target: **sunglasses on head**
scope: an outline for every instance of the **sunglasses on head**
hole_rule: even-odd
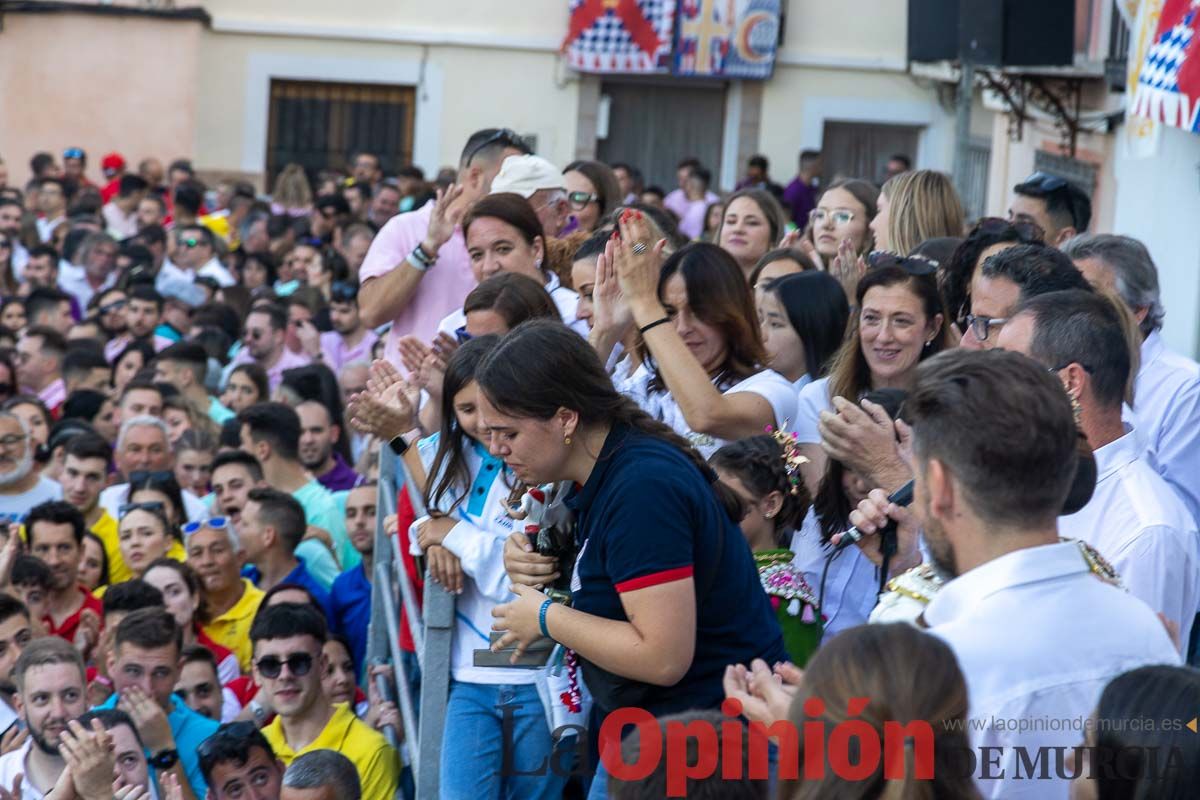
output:
[[[119,519],[124,519],[130,513],[137,510],[141,510],[160,515],[165,514],[165,504],[159,501],[145,501],[147,502],[130,503],[126,503],[119,506],[118,513]]]
[[[875,251],[868,255],[867,260],[869,267],[874,268],[897,267],[914,276],[927,276],[936,274],[938,267],[938,262],[919,256],[910,256],[906,257],[883,251]]]
[[[129,479],[131,485],[147,482],[162,483],[174,480],[174,474],[169,471],[136,470],[129,474]]]
[[[333,284],[331,291],[332,299],[337,302],[349,303],[357,301],[358,287],[353,284],[346,282],[337,282]]]
[[[185,536],[193,534],[206,527],[215,530],[223,530],[229,526],[229,518],[222,516],[218,516],[200,520],[192,521],[181,526],[181,531]]]
[[[508,146],[528,152],[528,148],[520,135],[510,129],[502,128],[473,147],[466,155],[464,161],[466,166],[470,166],[473,159],[481,150],[498,143],[502,143]]]
[[[1041,171],[1037,171],[1028,177],[1021,185],[1025,188],[1043,192],[1053,192],[1065,188],[1070,184],[1064,179],[1055,175]]]
[[[311,671],[314,661],[314,656],[309,653],[294,653],[282,658],[275,656],[264,656],[256,661],[255,665],[263,677],[270,679],[278,678],[282,672],[282,668],[286,665],[293,677],[302,677]]]
[[[1038,243],[1044,241],[1044,232],[1041,227],[1032,222],[1012,221],[998,217],[989,217],[982,219],[977,223],[973,232],[991,235],[1007,235],[1011,232],[1015,234],[1022,243]]]

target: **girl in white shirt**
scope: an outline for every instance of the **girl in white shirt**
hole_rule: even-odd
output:
[[[828,364],[841,346],[849,318],[849,307],[839,282],[826,272],[808,271],[768,281],[756,294],[759,323],[771,368],[791,382],[798,393],[807,384],[822,377]]]
[[[614,264],[620,285],[649,355],[646,361],[619,389],[633,398],[644,410],[685,436],[706,457],[727,441],[761,433],[767,426],[781,427],[796,414],[796,393],[790,382],[765,367],[766,357],[756,319],[751,291],[737,262],[719,246],[693,242],[661,262],[660,246],[651,241],[648,227],[633,211],[620,222],[621,247],[614,243],[604,258]]]
[[[491,455],[479,436],[474,368],[500,340],[490,335],[465,342],[451,358],[445,374],[441,431],[417,444],[428,476],[425,502],[432,516],[416,522],[418,544],[424,550],[437,546],[449,552],[461,566],[461,586],[447,586],[457,592],[451,663],[451,681],[445,723],[445,741],[463,745],[442,749],[441,776],[442,797],[505,798],[559,798],[565,779],[552,773],[544,776],[529,775],[554,751],[551,733],[535,681],[534,669],[474,667],[474,651],[488,649],[493,607],[513,599],[503,561],[503,547],[515,524],[507,511],[511,488],[503,462]],[[505,713],[511,714],[512,775],[502,775]]]

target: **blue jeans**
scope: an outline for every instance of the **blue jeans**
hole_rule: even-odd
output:
[[[553,743],[542,703],[534,685],[491,685],[451,681],[441,753],[440,778],[440,797],[445,800],[560,800],[566,777],[555,773],[551,766]],[[543,770],[544,774],[517,775]]]

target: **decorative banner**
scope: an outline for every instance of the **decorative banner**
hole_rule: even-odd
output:
[[[1158,154],[1163,126],[1153,119],[1137,116],[1132,111],[1137,92],[1142,65],[1149,50],[1155,43],[1155,37],[1162,11],[1164,0],[1121,0],[1117,5],[1131,34],[1127,56],[1127,69],[1125,92],[1128,113],[1125,122],[1120,129],[1120,143],[1124,154],[1130,158],[1139,159],[1152,158]]]
[[[570,0],[570,14],[569,29],[561,49],[570,65],[578,71],[591,73],[645,73],[664,72],[669,69],[676,0]]]
[[[681,0],[673,70],[675,74],[685,76],[765,79],[772,75],[780,26],[780,0]]]
[[[1141,64],[1136,93],[1132,101],[1133,114],[1200,134],[1200,35],[1200,0],[1164,0],[1153,41]]]

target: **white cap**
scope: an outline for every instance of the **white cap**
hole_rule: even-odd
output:
[[[536,191],[546,189],[559,189],[565,191],[566,185],[562,173],[551,163],[545,159],[535,155],[514,155],[506,158],[492,184],[491,190],[493,194],[506,192],[517,193],[528,200]]]

